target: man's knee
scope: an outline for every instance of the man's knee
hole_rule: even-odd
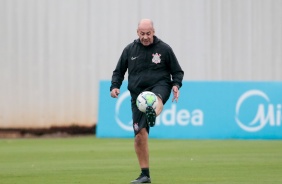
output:
[[[147,139],[148,135],[146,128],[142,128],[139,133],[135,136],[135,145],[138,146],[139,146],[145,143]]]
[[[162,99],[158,97],[158,104],[155,111],[157,116],[162,112],[163,108],[163,104]]]

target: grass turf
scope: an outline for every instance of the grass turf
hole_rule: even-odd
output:
[[[53,138],[21,139],[0,139],[0,184],[58,184],[62,183],[71,184],[79,183],[84,184],[125,184],[136,178],[140,172],[134,150],[133,145],[133,139],[98,139],[94,137]],[[262,140],[167,140],[149,139],[150,151],[150,167],[152,183],[159,184],[243,184],[272,184],[282,183],[282,141],[276,140],[270,140],[266,141]]]

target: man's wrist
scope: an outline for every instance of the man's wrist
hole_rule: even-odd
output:
[[[175,86],[176,86],[179,90],[180,86],[176,84],[172,85]]]

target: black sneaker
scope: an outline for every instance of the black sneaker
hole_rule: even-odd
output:
[[[140,174],[140,176],[136,179],[130,182],[132,183],[130,184],[135,183],[151,183],[151,179],[148,177],[142,174]]]
[[[152,106],[148,106],[146,109],[146,114],[147,122],[150,127],[153,127],[155,125],[156,117],[156,113],[154,109],[153,110]]]

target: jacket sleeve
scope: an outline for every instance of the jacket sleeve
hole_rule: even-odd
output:
[[[169,63],[170,71],[172,79],[172,83],[173,87],[174,85],[178,86],[179,89],[182,85],[182,82],[184,74],[184,72],[181,67],[172,49],[170,47],[168,56],[169,58]]]
[[[128,66],[127,48],[125,48],[122,53],[119,59],[115,69],[113,72],[111,83],[110,91],[115,88],[117,88],[119,89],[122,84],[123,80],[124,80],[124,76],[127,70]]]

